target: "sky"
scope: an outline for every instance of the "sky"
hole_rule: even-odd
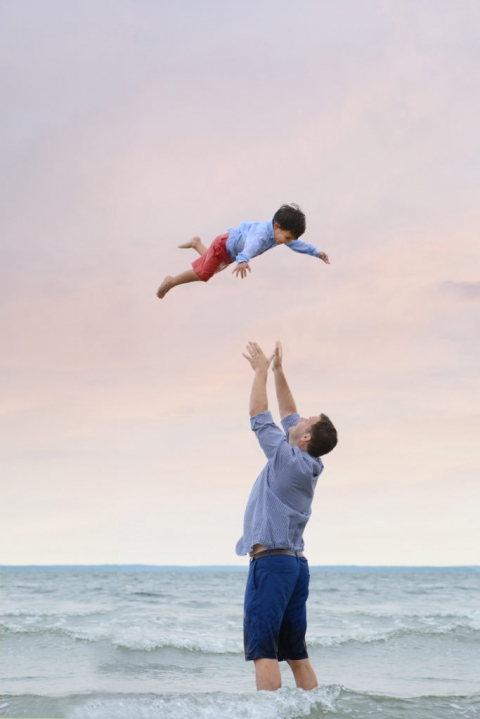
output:
[[[0,9],[0,82],[2,91],[0,281],[0,507],[0,564],[246,564],[235,553],[248,494],[265,461],[249,425],[248,400],[253,374],[242,353],[249,339],[271,351],[277,338],[283,342],[286,374],[302,416],[327,413],[339,431],[339,446],[326,456],[305,535],[306,554],[312,564],[421,565],[480,565],[480,413],[479,366],[480,346],[480,4],[475,0],[228,0],[130,0],[3,0]],[[331,266],[279,247],[253,260],[247,280],[236,279],[228,269],[206,283],[178,287],[160,302],[154,294],[165,275],[189,270],[195,252],[176,247],[197,234],[207,243],[245,219],[267,221],[284,202],[298,202],[308,218],[305,239],[329,254]],[[278,421],[273,384],[269,381],[270,407]]]

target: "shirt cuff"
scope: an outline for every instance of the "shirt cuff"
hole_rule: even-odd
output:
[[[273,423],[273,418],[271,412],[268,410],[264,411],[255,415],[250,418],[251,425],[251,429],[254,431],[265,424],[269,424]]]
[[[288,434],[288,430],[292,427],[297,425],[300,420],[300,415],[297,413],[292,413],[284,417],[281,421],[282,425],[286,433]]]
[[[237,255],[236,260],[237,263],[245,262],[247,263],[249,262],[251,258],[247,255],[245,253],[241,253]]]

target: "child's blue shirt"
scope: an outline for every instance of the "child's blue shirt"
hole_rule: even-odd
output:
[[[265,222],[255,222],[245,221],[239,227],[228,229],[229,237],[226,244],[226,248],[229,255],[232,260],[238,263],[243,262],[248,262],[253,258],[276,246],[274,237],[273,220]],[[298,239],[296,239],[286,245],[293,251],[314,256],[319,257],[320,252],[315,246]]]

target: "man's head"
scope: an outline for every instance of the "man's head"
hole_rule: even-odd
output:
[[[301,418],[298,424],[289,430],[289,443],[298,447],[316,458],[323,456],[333,450],[338,441],[337,432],[330,419],[324,413],[318,416],[314,416],[307,418]]]
[[[305,232],[306,226],[306,220],[304,214],[296,204],[282,205],[273,217],[274,234],[276,244],[287,244],[293,240],[298,238]]]

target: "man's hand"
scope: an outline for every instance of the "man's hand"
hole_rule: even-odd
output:
[[[296,413],[297,411],[296,405],[285,376],[283,369],[283,352],[281,343],[277,341],[274,349],[272,368],[274,373],[277,398],[281,419],[283,419],[288,415]]]
[[[266,386],[267,385],[268,369],[273,359],[273,355],[268,359],[257,343],[253,342],[249,342],[246,348],[248,354],[242,353],[244,357],[248,360],[254,371],[254,378],[250,396],[250,416],[252,417],[268,410],[268,402]]]
[[[320,252],[319,257],[319,259],[323,260],[326,264],[330,264],[330,262],[327,254],[323,252]]]
[[[247,270],[251,273],[251,269],[249,263],[245,262],[241,262],[237,264],[232,273],[236,275],[236,277],[241,276],[242,279],[246,277],[247,275]]]
[[[274,357],[273,353],[268,359],[258,344],[254,342],[249,342],[246,347],[248,354],[242,353],[244,357],[248,360],[255,372],[264,370],[266,373]]]
[[[277,340],[275,347],[273,355],[273,359],[272,366],[273,371],[282,370],[283,351],[281,343]]]

